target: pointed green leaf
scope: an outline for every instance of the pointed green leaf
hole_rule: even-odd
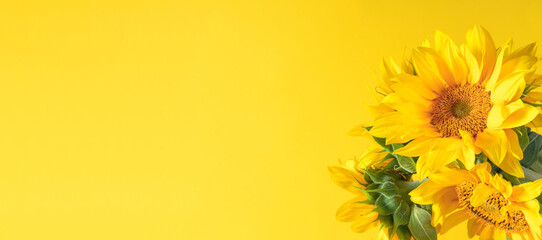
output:
[[[393,152],[392,146],[391,145],[387,145],[386,143],[386,139],[385,138],[381,138],[375,137],[373,135],[374,140],[382,147],[388,152],[391,153]]]
[[[395,226],[393,227],[397,228],[401,225],[407,225],[409,221],[410,217],[410,208],[406,202],[402,201],[401,202],[398,207],[395,211],[393,217]]]
[[[399,205],[399,197],[396,196],[391,198],[385,197],[384,195],[380,195],[376,201],[375,202],[375,211],[379,213],[381,215],[389,215],[393,214],[395,210]]]
[[[529,142],[529,138],[527,128],[524,126],[520,126],[522,127],[514,128],[514,130],[518,136],[519,143],[522,150],[525,150]]]
[[[386,165],[387,166],[383,168],[388,169],[396,169],[397,166],[398,168],[398,163],[396,158],[394,158]]]
[[[402,169],[403,169],[411,173],[415,173],[416,171],[416,164],[413,159],[412,157],[408,157],[396,154],[393,155],[397,158],[398,163]],[[391,144],[393,151],[394,151],[400,148],[404,147],[404,145],[399,143],[394,143],[396,144]]]
[[[376,183],[380,183],[391,182],[395,181],[395,180],[394,176],[388,174],[384,171],[370,172],[372,171],[366,171],[365,174],[366,174],[371,178],[372,182]]]
[[[536,198],[538,200],[539,204],[541,207],[539,211],[539,213],[541,213],[542,215],[542,194],[540,195]]]
[[[408,228],[408,226],[399,226],[397,230],[396,229],[396,233],[400,240],[411,240],[411,236],[412,236]]]
[[[382,227],[387,228],[391,228],[393,225],[393,217],[390,215],[386,216],[379,216],[379,219],[381,223]]]
[[[431,214],[425,210],[414,205],[411,210],[411,213],[409,221],[408,226],[412,235],[418,240],[437,240],[437,233],[435,228],[431,224]]]
[[[377,189],[379,185],[373,183],[368,185],[365,190],[363,190],[364,193],[370,201],[375,202],[380,195],[379,193],[373,191],[371,190]]]
[[[364,178],[365,182],[369,184],[372,183],[373,183],[373,182],[369,175],[368,171],[365,171],[364,174]]]
[[[397,188],[394,183],[390,182],[386,182],[379,186],[379,193],[389,198],[394,197],[396,194],[397,196]]]
[[[527,168],[523,168],[524,174],[525,174],[525,178],[526,180],[527,178],[528,182],[535,181],[541,179],[542,179],[542,174],[534,171],[530,169]]]
[[[524,157],[523,158],[520,162],[522,166],[529,168],[532,164],[538,160],[538,155],[542,146],[542,139],[541,135],[540,135],[535,132],[530,132],[528,135],[530,140],[528,144],[523,153]]]

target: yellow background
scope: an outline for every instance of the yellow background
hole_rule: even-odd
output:
[[[352,233],[348,224],[334,220],[335,208],[352,196],[335,186],[329,179],[326,166],[361,154],[367,141],[347,136],[350,127],[370,119],[363,104],[372,101],[366,85],[372,85],[380,60],[388,56],[400,57],[405,49],[416,46],[437,29],[445,31],[458,42],[463,42],[465,31],[474,24],[485,25],[499,45],[511,36],[520,44],[542,40],[539,15],[542,4],[535,1],[517,1],[513,4],[502,1],[372,1],[364,0],[334,1],[294,0],[262,1],[99,1],[2,1],[0,7],[0,239],[375,239],[375,231],[363,235]],[[466,235],[463,226],[441,239],[456,239]]]

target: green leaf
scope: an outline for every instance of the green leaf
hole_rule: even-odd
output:
[[[410,208],[408,204],[404,201],[401,201],[398,207],[395,211],[393,215],[393,220],[394,226],[392,227],[394,228],[389,231],[389,239],[392,239],[394,234],[395,234],[400,226],[408,224],[410,215]]]
[[[372,183],[374,184],[369,184],[363,192],[364,192],[368,199],[369,200],[373,202],[375,202],[378,198],[381,195],[378,193],[370,190],[372,190],[376,189],[380,186],[377,184]]]
[[[526,150],[525,149],[529,143],[530,140],[529,139],[527,128],[524,126],[520,126],[522,127],[515,128],[513,129],[516,133],[518,136],[519,143],[522,150]]]
[[[431,214],[425,210],[414,205],[412,209],[409,221],[408,226],[412,235],[414,236],[416,240],[437,240],[437,233],[435,228],[431,224]]]
[[[515,186],[516,185],[517,185],[521,184],[520,180],[516,177],[505,172],[502,172],[503,177]]]
[[[528,182],[535,181],[541,179],[542,179],[542,174],[534,171],[530,169],[527,168],[523,168],[524,174],[525,174],[525,178],[526,180],[527,178]]]
[[[386,165],[387,166],[383,168],[387,169],[395,169],[397,167],[398,163],[396,158],[394,158]]]
[[[389,215],[393,214],[395,210],[399,205],[399,197],[395,196],[391,198],[385,197],[384,195],[380,195],[376,201],[375,204],[375,211],[379,213],[379,215]]]
[[[397,158],[398,164],[399,162],[400,167],[407,171],[411,173],[415,173],[416,171],[416,164],[413,159],[412,157],[408,157],[396,154],[393,155]],[[394,143],[396,144],[391,144],[393,151],[394,151],[400,148],[404,147],[404,145],[399,143]]]
[[[411,240],[411,234],[407,226],[399,226],[397,230],[396,229],[396,233],[400,240]]]
[[[391,215],[385,216],[381,216],[383,215],[379,216],[379,219],[381,223],[381,227],[390,228],[393,226],[393,217]]]
[[[528,144],[523,153],[524,157],[523,158],[520,162],[523,167],[529,168],[532,164],[538,160],[538,155],[542,146],[542,139],[541,135],[540,135],[535,132],[530,132],[528,135],[530,140]]]
[[[388,174],[384,171],[380,171],[376,172],[366,171],[365,174],[367,174],[374,183],[380,183],[391,182],[395,181],[395,180],[394,176]]]
[[[541,213],[542,215],[542,194],[540,195],[536,198],[538,200],[539,204],[541,207],[539,211],[539,213]]]
[[[410,215],[410,208],[408,204],[406,202],[402,201],[401,202],[398,207],[395,211],[393,217],[394,222],[394,226],[396,229],[401,225],[406,225],[409,223]]]
[[[393,150],[391,145],[387,145],[386,143],[386,139],[385,138],[381,138],[375,137],[373,135],[374,140],[389,153],[391,154],[393,151]]]
[[[542,161],[541,163],[542,157],[540,153],[539,154],[539,160],[534,163],[531,165],[531,169],[532,169],[537,172],[540,173],[542,173]]]
[[[365,182],[369,184],[373,183],[373,182],[369,175],[370,173],[367,172],[369,171],[365,171],[364,174],[364,178]]]
[[[386,182],[379,186],[378,191],[380,193],[385,196],[389,198],[394,197],[396,194],[397,196],[397,188],[394,183],[390,182]]]
[[[409,204],[413,204],[410,198],[409,193],[414,189],[418,187],[421,183],[420,181],[396,181],[395,183],[398,188],[399,194],[401,197],[402,195],[402,200]]]

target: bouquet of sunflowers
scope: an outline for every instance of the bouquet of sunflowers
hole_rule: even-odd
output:
[[[497,49],[488,31],[476,25],[466,34],[466,43],[458,47],[447,35],[437,30],[433,44],[426,40],[398,65],[391,59],[382,63],[382,76],[377,82],[375,95],[378,104],[368,107],[374,120],[351,129],[350,135],[368,137],[373,143],[360,157],[329,168],[332,180],[339,186],[356,196],[340,206],[336,214],[338,220],[351,223],[352,231],[362,232],[374,227],[380,227],[378,239],[434,239],[460,224],[468,228],[468,238],[491,239],[542,239],[542,218],[540,214],[542,183],[542,157],[538,157],[542,146],[542,138],[535,129],[542,124],[541,107],[542,103],[542,75],[535,74],[537,62],[535,43],[514,49],[510,40]]]

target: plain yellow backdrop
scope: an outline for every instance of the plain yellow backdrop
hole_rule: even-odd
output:
[[[539,1],[404,1],[341,0],[337,1],[292,0],[262,1],[111,1],[1,1],[0,11],[0,239],[353,239],[375,239],[375,230],[364,234],[352,234],[348,224],[337,222],[334,217],[336,208],[352,196],[330,182],[326,166],[361,154],[369,142],[346,135],[350,128],[370,119],[363,105],[372,101],[366,85],[372,86],[381,58],[391,56],[399,58],[404,51],[416,46],[438,29],[448,33],[458,42],[463,42],[465,31],[474,24],[485,25],[499,45],[512,36],[519,44],[542,40]],[[463,225],[441,239],[462,239],[466,234]]]

